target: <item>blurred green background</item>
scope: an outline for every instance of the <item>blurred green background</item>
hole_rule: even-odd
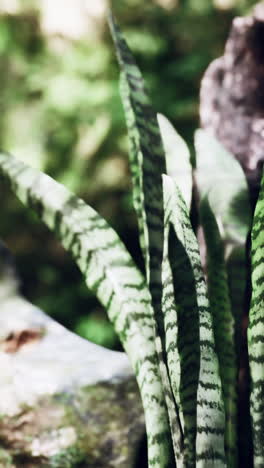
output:
[[[104,0],[0,0],[0,144],[2,148],[47,173],[74,191],[104,216],[117,231],[141,268],[142,264],[138,246],[136,221],[132,206],[127,155],[127,139],[122,107],[118,92],[118,68],[105,17],[107,5]],[[208,64],[222,53],[233,16],[246,14],[256,2],[246,0],[112,0],[112,6],[146,80],[156,110],[165,114],[191,146],[194,129],[198,126],[198,104],[200,80]],[[120,344],[101,306],[87,289],[79,271],[51,233],[38,221],[35,215],[20,204],[5,184],[1,183],[1,236],[15,255],[22,282],[22,290],[26,297],[70,329],[99,344],[115,349],[120,349]]]

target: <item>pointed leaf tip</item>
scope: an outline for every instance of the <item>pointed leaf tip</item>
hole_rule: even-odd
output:
[[[189,148],[184,140],[175,129],[169,120],[162,114],[158,113],[157,117],[165,152],[167,170],[167,174],[173,178],[178,186],[186,204],[189,210],[191,208],[193,180],[192,179],[192,168]]]

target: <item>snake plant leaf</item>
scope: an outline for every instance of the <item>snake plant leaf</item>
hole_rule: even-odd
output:
[[[253,221],[253,226],[251,236],[252,245],[251,250],[252,276],[252,295],[249,315],[248,338],[248,346],[251,381],[250,411],[251,413],[253,434],[254,456],[254,466],[259,467],[264,465],[264,445],[263,441],[264,425],[264,175],[261,182],[261,187],[259,197],[256,206]]]
[[[199,317],[193,273],[189,258],[186,249],[183,228],[180,219],[175,218],[175,211],[179,206],[178,190],[174,179],[163,174],[164,204],[164,246],[162,272],[163,292],[162,308],[166,333],[166,349],[170,378],[175,399],[177,403],[181,425],[184,435],[184,466],[195,466],[195,453],[197,392],[200,362],[199,341]]]
[[[203,275],[197,240],[192,229],[187,208],[180,191],[173,179],[164,175],[164,197],[166,201],[166,206],[171,206],[165,211],[170,213],[170,223],[172,227],[169,240],[169,258],[174,280],[174,292],[178,317],[178,346],[181,359],[181,380],[180,395],[182,400],[183,413],[189,417],[185,419],[186,429],[186,435],[196,434],[196,467],[211,467],[215,463],[220,467],[226,467],[224,444],[225,418],[221,382],[219,372],[219,365],[215,349],[212,318],[209,306],[205,281]],[[190,447],[193,442],[189,436]],[[167,350],[169,356],[171,350]]]
[[[246,179],[242,169],[237,160],[216,140],[211,133],[205,130],[200,129],[195,132],[196,164],[196,172],[199,191],[201,200],[205,195],[209,199],[211,208],[215,216],[221,232],[225,240],[230,241],[236,244],[245,244],[251,225],[251,212],[248,189]]]
[[[178,411],[177,403],[172,391],[165,348],[165,333],[162,306],[162,268],[164,237],[164,217],[162,173],[166,173],[166,166],[165,155],[156,115],[153,109],[141,74],[114,18],[110,14],[109,19],[110,27],[114,42],[121,71],[120,90],[124,108],[128,131],[130,147],[130,163],[133,185],[133,200],[138,219],[141,245],[145,260],[147,279],[151,296],[156,328],[156,347],[160,362],[160,368],[166,399],[177,467],[182,465],[183,432]]]
[[[158,224],[159,227],[163,225],[163,210],[161,174],[166,172],[166,166],[164,150],[158,126],[156,114],[153,109],[140,71],[135,62],[131,52],[113,16],[109,13],[109,22],[110,28],[116,49],[117,56],[121,71],[120,80],[120,92],[123,103],[128,130],[130,149],[129,155],[133,184],[133,198],[135,209],[137,213],[140,231],[140,239],[141,245],[148,267],[146,270],[149,277],[152,274],[150,265],[155,260],[160,264],[162,256],[162,250],[157,257],[149,258],[153,229],[149,232],[148,225],[150,222],[150,211],[155,205],[156,215],[152,214],[152,221]],[[146,208],[144,210],[144,206],[150,204],[150,210]],[[158,233],[162,232],[162,229],[157,229]],[[162,241],[162,233],[158,239]],[[159,245],[163,246],[163,242],[159,242]],[[147,172],[148,178],[144,177]]]
[[[247,261],[245,247],[239,245],[232,250],[226,261],[226,265],[228,277],[229,290],[232,309],[232,313],[234,318],[235,334],[236,353],[239,362],[240,359],[242,330],[242,319],[245,308],[245,302],[248,284],[248,268],[249,266]]]
[[[148,439],[149,465],[158,468],[170,466],[173,456],[167,410],[164,403],[164,394],[160,377],[159,367],[154,340],[154,327],[150,296],[144,280],[124,246],[115,232],[98,213],[50,177],[28,166],[11,156],[0,153],[0,171],[3,177],[9,181],[14,192],[23,203],[33,209],[50,229],[56,232],[66,250],[71,252],[86,280],[87,285],[96,295],[105,307],[130,359],[135,372],[141,393],[145,414]]]
[[[228,467],[237,467],[237,381],[238,371],[236,358],[234,321],[231,304],[229,287],[224,255],[224,246],[215,217],[210,206],[209,200],[206,196],[201,202],[200,209],[200,217],[204,232],[207,250],[207,276],[208,292],[210,308],[212,314],[216,351],[219,360],[220,374],[222,385],[225,408],[225,447]]]
[[[192,168],[189,149],[186,143],[180,135],[179,135],[170,122],[164,115],[158,113],[157,116],[159,126],[162,138],[166,156],[167,174],[173,178],[174,178],[182,194],[189,211],[191,207],[193,179],[192,178]]]

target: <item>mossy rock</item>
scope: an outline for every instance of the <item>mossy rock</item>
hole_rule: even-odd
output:
[[[0,364],[1,368],[0,385],[0,468],[43,468],[70,468],[77,467],[128,468],[136,466],[139,447],[145,432],[144,416],[136,381],[126,355],[122,353],[110,351],[89,342],[68,331],[20,296],[17,291],[17,284],[15,278],[9,275],[2,275],[0,286],[1,311],[0,316]]]

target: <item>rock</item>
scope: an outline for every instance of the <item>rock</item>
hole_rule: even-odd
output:
[[[0,245],[0,259],[6,258],[2,263],[0,285],[0,364],[1,368],[0,385],[0,467],[35,468],[47,467],[68,468],[76,467],[129,468],[135,466],[137,453],[145,431],[143,411],[135,378],[125,353],[115,352],[103,348],[89,342],[68,331],[18,294],[18,282],[6,250]]]
[[[253,204],[257,196],[264,158],[264,90],[263,86],[264,74],[264,4],[262,1],[254,10],[252,16],[234,19],[229,37],[225,47],[224,55],[211,63],[202,80],[200,98],[200,109],[201,125],[205,128],[210,129],[223,144],[240,162],[246,174],[250,186]]]
[[[251,16],[234,19],[229,37],[226,44],[224,55],[216,60],[208,67],[201,84],[200,103],[200,111],[201,125],[205,128],[211,130],[220,141],[240,162],[245,172],[248,181],[253,210],[258,196],[264,161],[264,50],[264,2],[260,2],[255,8]],[[250,263],[250,238],[246,250],[247,266],[244,265],[246,285],[241,305],[243,308],[242,319],[239,325],[240,334],[239,353],[239,367],[238,390],[239,395],[238,408],[238,424],[239,466],[245,466],[249,468],[253,467],[253,453],[249,407],[250,382],[248,361],[247,338],[248,313],[251,294]],[[228,265],[234,268],[240,267],[243,271],[243,264],[239,262],[235,265]]]

